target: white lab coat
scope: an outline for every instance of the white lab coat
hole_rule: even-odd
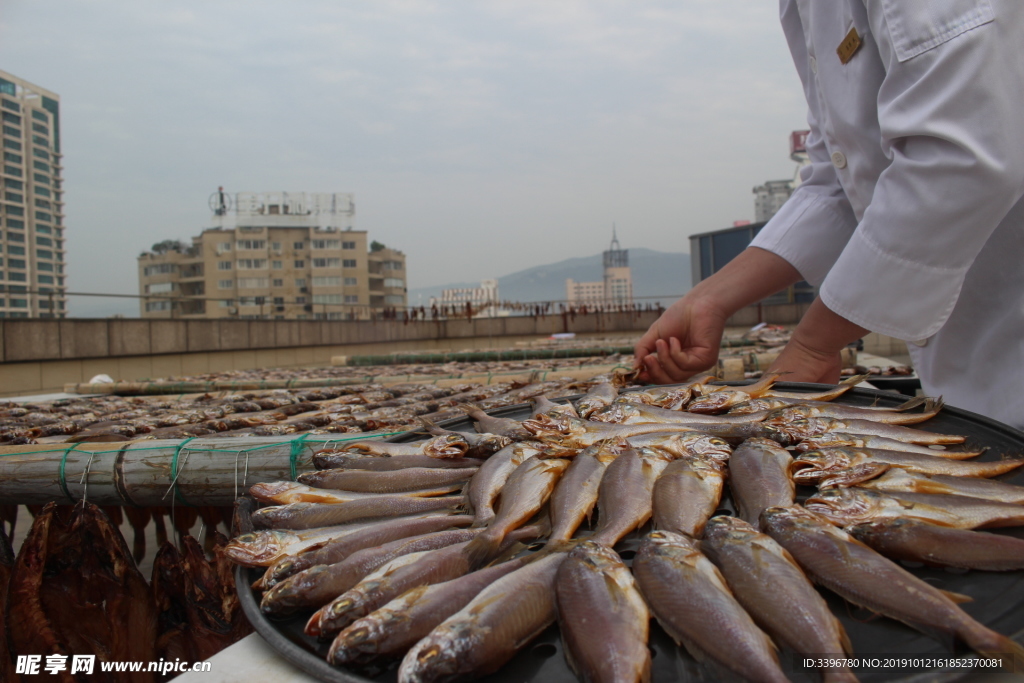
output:
[[[780,0],[782,24],[809,104],[809,165],[802,170],[802,184],[752,243],[787,259],[809,282],[820,285],[820,297],[831,310],[867,329],[909,341],[912,360],[929,395],[943,395],[949,404],[984,414],[1017,427],[1024,427],[1024,125],[1024,0]],[[854,27],[863,43],[846,65],[842,64],[836,49]]]

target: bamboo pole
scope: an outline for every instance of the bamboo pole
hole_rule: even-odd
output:
[[[180,440],[157,440],[116,443],[45,444],[0,447],[0,504],[44,504],[51,501],[73,503],[84,498],[96,504],[141,506],[202,505],[230,505],[236,497],[256,482],[291,480],[299,473],[312,469],[312,454],[319,450],[348,441],[378,438],[392,434],[306,435],[275,437],[200,438]]]
[[[428,353],[404,353],[381,355],[371,355],[335,356],[330,359],[333,366],[370,366],[404,364],[424,364],[456,362],[493,362],[517,360],[568,359],[573,358],[600,357],[618,354],[633,354],[633,346],[615,346],[609,347],[575,348],[515,349]]]

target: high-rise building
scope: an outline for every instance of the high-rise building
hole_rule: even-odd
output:
[[[628,262],[628,250],[622,249],[617,239],[615,228],[613,226],[613,236],[609,250],[603,251],[603,260],[604,276],[602,281],[590,282],[577,282],[571,279],[566,279],[566,298],[569,303],[604,304],[629,304],[633,301],[632,290],[631,272]]]
[[[406,306],[405,254],[375,242],[367,245],[367,232],[353,229],[355,209],[352,194],[263,192],[229,195],[219,191],[211,197],[214,227],[205,230],[188,244],[171,240],[157,244],[138,258],[142,318],[170,318],[364,319],[385,308]]]
[[[64,317],[66,310],[65,281],[64,214],[58,95],[0,70],[0,115],[3,161],[0,171],[2,252],[0,256],[0,317]]]

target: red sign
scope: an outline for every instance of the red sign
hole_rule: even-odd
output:
[[[810,131],[808,130],[801,130],[799,131],[792,131],[790,139],[790,145],[791,155],[806,153],[806,141]]]
[[[750,220],[737,220],[733,222],[733,227],[739,227],[748,225],[752,224]]]

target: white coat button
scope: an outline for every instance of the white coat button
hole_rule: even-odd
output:
[[[817,65],[815,57],[811,56],[809,58],[809,66],[813,74],[817,74]]]
[[[847,164],[847,160],[844,154],[840,151],[836,151],[832,153],[831,158],[833,164],[837,169],[841,169],[845,168]]]
[[[919,347],[923,347],[927,346],[929,339],[927,338],[919,340],[912,340],[910,343],[914,345]]]

